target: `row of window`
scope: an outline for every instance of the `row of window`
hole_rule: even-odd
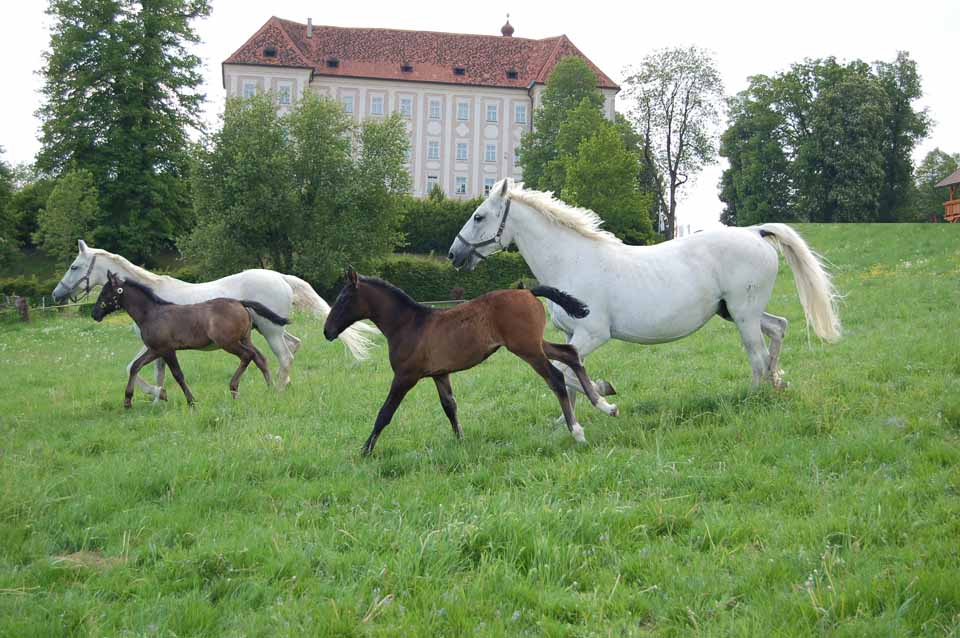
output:
[[[398,110],[401,116],[409,118],[413,116],[413,97],[401,97],[399,101]],[[431,99],[429,103],[428,116],[430,120],[442,120],[442,108],[441,101],[437,99]],[[527,104],[514,104],[514,124],[527,124]],[[370,115],[384,115],[384,96],[372,96],[370,104]],[[470,121],[470,104],[466,102],[457,102],[457,121]],[[486,122],[495,123],[499,121],[499,104],[487,104],[486,109]],[[354,96],[342,96],[341,100],[345,113],[355,113]]]
[[[283,82],[278,84],[276,91],[278,103],[282,105],[290,105],[292,97],[292,84],[288,82]],[[372,96],[370,104],[370,115],[385,115],[384,96]],[[410,118],[413,114],[413,97],[400,97],[399,102],[399,113],[404,117]],[[441,101],[437,99],[430,99],[429,104],[428,118],[432,120],[442,120],[442,110]],[[527,124],[527,104],[518,103],[514,105],[514,124]],[[470,104],[466,102],[457,102],[457,121],[470,121]],[[486,104],[486,122],[495,123],[499,121],[499,104]],[[253,81],[244,81],[242,93],[244,98],[253,97],[257,92],[257,84]],[[341,100],[345,113],[354,113],[354,96],[343,96]]]
[[[467,176],[455,176],[454,189],[454,194],[463,195],[467,193]],[[426,178],[426,192],[430,193],[434,187],[439,186],[439,179],[437,175],[428,175]],[[493,177],[485,177],[483,183],[484,183],[483,192],[484,196],[488,196],[496,181]]]

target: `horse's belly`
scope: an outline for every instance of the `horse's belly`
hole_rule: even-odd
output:
[[[616,318],[610,325],[611,338],[639,343],[652,344],[669,342],[686,337],[699,329],[716,314],[716,303],[686,308],[684,312],[662,313],[650,312],[645,318],[635,315]]]

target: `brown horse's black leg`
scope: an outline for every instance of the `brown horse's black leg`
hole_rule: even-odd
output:
[[[454,433],[458,439],[463,440],[463,433],[457,417],[457,406],[449,376],[448,374],[438,376],[434,376],[434,380],[439,394],[441,404],[451,424]]]
[[[195,399],[187,385],[175,351],[172,351],[164,355],[164,359],[169,367],[174,378],[180,386],[187,400],[188,404],[192,406],[195,402]]]
[[[148,350],[131,364],[129,374],[128,382],[125,390],[124,407],[129,409],[132,405],[132,400],[134,384],[138,373],[143,366],[158,358],[160,354],[152,350]]]
[[[253,361],[258,368],[262,373],[268,387],[272,387],[272,380],[268,365],[266,360],[260,351],[256,347],[251,340],[247,336],[247,340],[242,344],[252,351]]]
[[[230,388],[233,398],[236,399],[238,395],[239,380],[249,365],[252,360],[252,356],[248,354],[241,355],[241,362],[230,381]]]
[[[420,379],[415,379],[411,380],[404,378],[395,377],[393,381],[387,398],[379,411],[373,430],[362,448],[362,455],[366,456],[371,453],[381,432],[390,422],[397,408],[407,393],[416,383]]]
[[[543,341],[543,350],[548,358],[565,364],[573,371],[592,404],[599,407],[612,416],[618,416],[618,411],[615,405],[610,404],[601,398],[596,386],[590,379],[582,363],[578,352],[575,347],[567,344],[557,344]]]
[[[543,377],[559,400],[568,429],[578,442],[585,442],[582,428],[576,421],[575,415],[571,403],[563,373],[549,362],[545,355],[539,356],[527,356],[521,357]]]

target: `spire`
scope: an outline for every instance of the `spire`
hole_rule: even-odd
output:
[[[504,37],[512,37],[514,32],[514,27],[510,24],[509,19],[509,12],[507,15],[507,19],[506,23],[501,27],[501,32]]]

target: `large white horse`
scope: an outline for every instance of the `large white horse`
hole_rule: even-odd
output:
[[[88,247],[83,240],[79,240],[79,253],[53,292],[54,299],[59,301],[81,290],[88,293],[91,288],[105,284],[108,270],[126,279],[131,279],[149,286],[162,298],[177,304],[196,303],[220,297],[259,302],[282,317],[288,317],[293,307],[308,309],[324,321],[331,308],[314,290],[310,284],[297,277],[263,269],[251,269],[213,281],[195,284],[156,274],[133,264],[123,257],[105,250]],[[289,371],[295,354],[301,343],[299,339],[287,332],[284,328],[253,313],[254,324],[264,337],[279,360],[279,388],[289,383]],[[375,328],[358,322],[340,337],[356,359],[365,359],[372,343],[363,333],[380,334]],[[159,399],[163,394],[164,365],[161,358],[156,363],[156,385],[151,385],[138,377],[135,381],[141,389]],[[127,367],[147,351],[144,346]]]
[[[589,316],[576,320],[551,303],[552,319],[584,357],[611,338],[646,344],[669,342],[690,335],[716,314],[736,324],[751,364],[754,386],[767,379],[779,388],[783,381],[778,362],[787,319],[765,312],[778,273],[778,248],[792,269],[807,322],[822,339],[835,342],[842,334],[836,307],[837,294],[825,269],[800,236],[787,225],[771,223],[747,228],[725,228],[696,234],[651,246],[631,247],[600,227],[602,220],[592,211],[568,206],[548,193],[525,189],[507,178],[498,184],[462,228],[448,254],[455,267],[471,270],[484,258],[515,243],[539,283],[556,287],[588,304]],[[600,394],[615,392],[607,382],[596,382]],[[568,374],[569,387],[582,391],[576,379]],[[769,351],[763,335],[770,339]]]

